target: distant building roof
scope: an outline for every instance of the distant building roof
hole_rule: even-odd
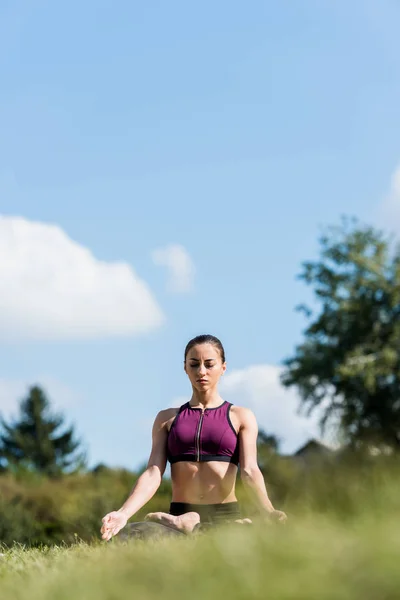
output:
[[[326,455],[324,456],[332,455],[335,451],[331,448],[315,439],[311,439],[296,451],[293,455],[300,457],[311,454],[317,454],[321,456]]]

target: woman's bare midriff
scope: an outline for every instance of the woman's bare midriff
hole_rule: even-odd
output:
[[[231,463],[215,461],[205,462],[200,463],[196,462],[183,461],[175,463],[171,466],[172,484],[172,501],[194,504],[216,504],[236,501],[235,489],[235,485],[237,474],[237,466]]]

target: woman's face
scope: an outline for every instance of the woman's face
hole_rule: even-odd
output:
[[[211,344],[206,343],[193,346],[188,352],[185,363],[185,370],[193,387],[197,390],[203,392],[216,387],[221,376],[226,371],[226,364],[222,362],[221,356],[218,348]]]

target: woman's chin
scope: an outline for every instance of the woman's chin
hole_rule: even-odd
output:
[[[196,390],[200,392],[205,392],[212,388],[211,387],[209,383],[200,383],[196,382],[195,387]]]

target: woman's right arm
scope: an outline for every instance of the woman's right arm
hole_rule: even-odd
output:
[[[167,438],[168,434],[167,425],[169,420],[176,414],[176,410],[172,409],[167,409],[159,413],[156,418],[153,426],[152,437],[152,448],[149,460],[146,469],[138,479],[129,497],[120,509],[107,514],[102,520],[103,524],[101,528],[102,538],[107,541],[121,530],[126,525],[127,521],[147,503],[154,495],[159,488],[166,466],[167,456]]]

